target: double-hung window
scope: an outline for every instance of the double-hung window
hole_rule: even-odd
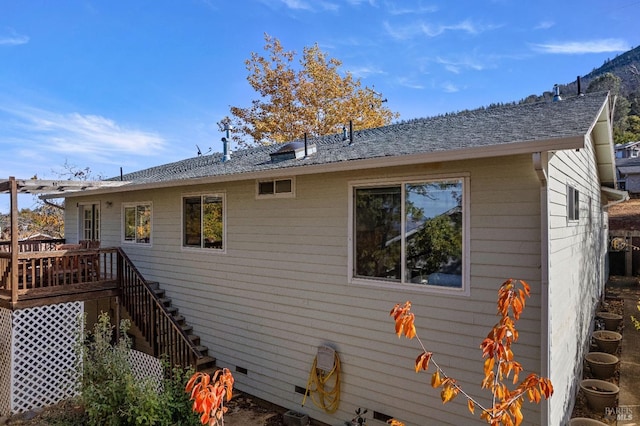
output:
[[[123,239],[125,243],[151,244],[152,216],[152,206],[150,202],[145,202],[141,203],[127,203],[123,204],[123,216],[124,220],[123,229]]]
[[[465,242],[467,221],[466,214],[465,178],[449,178],[440,180],[405,181],[371,185],[367,184],[353,186],[353,203],[352,272],[354,280],[372,280],[403,284],[413,284],[425,287],[433,286],[458,291],[465,290],[466,258],[465,251],[468,246]]]
[[[208,194],[204,195],[183,196],[183,247],[224,250],[225,246],[224,199],[224,194]]]

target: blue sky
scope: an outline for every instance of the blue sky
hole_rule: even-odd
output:
[[[114,0],[110,1],[78,0],[0,0],[0,176],[56,178],[65,163],[81,168],[89,167],[94,175],[109,177],[156,165],[195,156],[199,145],[202,151],[222,151],[217,122],[228,114],[230,105],[245,107],[257,96],[246,80],[245,60],[254,52],[263,53],[265,32],[279,39],[286,50],[300,51],[316,42],[325,53],[343,61],[342,71],[348,71],[388,99],[387,106],[406,120],[501,102],[515,101],[551,89],[554,83],[567,83],[640,43],[637,21],[640,11],[640,0],[583,1],[463,0],[452,1],[368,0]]]

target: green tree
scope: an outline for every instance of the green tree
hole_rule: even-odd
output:
[[[242,145],[256,143],[265,145],[284,142],[299,138],[305,133],[312,136],[334,133],[351,120],[357,128],[377,127],[388,124],[399,115],[384,107],[382,96],[372,88],[362,86],[361,81],[348,72],[343,77],[340,73],[341,61],[327,56],[317,45],[304,48],[299,70],[294,69],[296,55],[294,51],[285,51],[278,39],[265,34],[265,51],[269,52],[266,57],[253,52],[245,64],[249,73],[247,80],[260,97],[253,101],[250,107],[231,107],[232,117],[223,121],[234,125],[232,139]]]
[[[623,143],[624,136],[628,126],[628,116],[631,110],[631,104],[620,92],[622,82],[620,78],[611,73],[605,73],[592,81],[589,85],[586,91],[587,93],[603,91],[608,91],[616,97],[613,121],[614,139],[614,143]]]

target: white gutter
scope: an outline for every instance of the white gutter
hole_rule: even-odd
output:
[[[608,199],[612,199],[615,201],[611,201],[602,206],[603,210],[612,206],[629,200],[629,195],[627,191],[623,191],[603,186],[600,191],[606,195]]]
[[[548,191],[547,184],[548,152],[537,152],[532,155],[534,168],[540,181],[540,210],[541,228],[540,243],[541,269],[540,280],[541,314],[541,328],[540,333],[541,337],[540,348],[540,377],[550,377],[551,370],[549,352],[550,346],[549,283],[549,255],[548,208]],[[550,399],[545,399],[541,401],[541,425],[550,425]]]

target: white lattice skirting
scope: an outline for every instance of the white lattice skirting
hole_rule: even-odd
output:
[[[81,301],[12,311],[0,308],[0,417],[54,404],[77,395],[76,386],[78,371],[75,349],[76,340],[82,333],[82,321],[84,305]],[[132,349],[128,358],[135,376],[139,381],[149,378],[156,381],[159,391],[162,382],[163,372],[161,361],[154,357]]]
[[[5,416],[9,414],[11,410],[11,343],[12,331],[11,310],[0,308],[0,416]]]
[[[82,331],[81,319],[85,305],[80,301],[18,310],[13,312],[12,325],[13,335],[11,351],[11,412],[16,413],[54,404],[76,395],[77,370],[76,355],[74,348],[77,339]]]

